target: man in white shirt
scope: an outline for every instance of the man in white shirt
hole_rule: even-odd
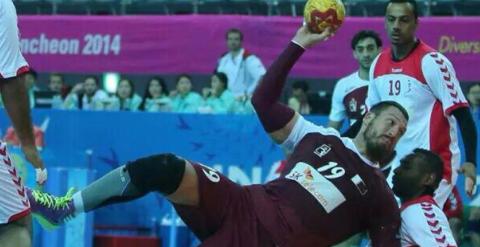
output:
[[[418,16],[417,5],[414,0],[390,0],[386,10],[385,24],[390,42],[391,48],[383,50],[372,64],[370,71],[370,81],[366,102],[367,108],[382,101],[395,101],[405,107],[411,117],[406,133],[399,142],[396,149],[398,157],[391,163],[394,170],[399,163],[397,159],[403,157],[417,147],[427,149],[439,155],[443,159],[444,169],[443,179],[434,195],[436,203],[442,208],[456,183],[459,171],[465,175],[465,191],[468,196],[475,194],[476,178],[476,157],[477,135],[475,125],[466,100],[463,94],[452,63],[444,56],[417,38],[415,34],[418,26]],[[461,165],[458,131],[457,124],[462,136],[465,152],[465,163]],[[391,173],[387,180],[391,182]]]
[[[100,88],[99,82],[97,77],[93,76],[87,76],[84,82],[76,85],[72,90],[65,100],[64,107],[66,109],[94,110],[103,110],[108,103],[109,105],[109,98],[107,93]]]
[[[376,32],[369,30],[361,30],[353,36],[351,43],[351,47],[353,51],[353,56],[359,65],[358,70],[347,76],[340,79],[335,86],[332,98],[332,105],[330,113],[328,126],[339,130],[342,126],[344,120],[348,120],[350,124],[352,124],[366,113],[365,100],[367,95],[369,80],[369,72],[371,64],[380,51],[382,46],[382,40]]]
[[[229,51],[220,57],[216,70],[218,72],[222,72],[226,74],[228,78],[228,88],[234,95],[238,99],[247,99],[251,97],[262,76],[265,74],[266,70],[264,66],[258,57],[243,48],[242,47],[243,35],[241,31],[237,29],[231,29],[226,32],[227,46]]]

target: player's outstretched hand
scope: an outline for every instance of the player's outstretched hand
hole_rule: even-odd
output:
[[[44,184],[47,179],[47,171],[39,154],[35,146],[22,146],[22,149],[24,153],[27,160],[35,167],[36,175],[36,180],[37,184],[42,185]]]
[[[301,27],[300,27],[296,34],[292,40],[293,41],[304,48],[308,48],[322,41],[326,40],[333,35],[333,33],[330,28],[326,28],[322,33],[315,33],[311,32],[305,25]]]
[[[465,190],[466,194],[470,197],[474,196],[476,192],[476,178],[477,174],[476,173],[476,168],[474,164],[470,162],[465,162],[459,170],[460,173],[464,174],[465,178]]]

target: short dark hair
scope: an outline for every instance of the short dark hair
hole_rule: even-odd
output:
[[[405,108],[403,106],[398,103],[394,101],[382,101],[372,106],[370,110],[369,108],[369,111],[374,113],[377,115],[378,115],[386,109],[390,107],[394,107],[400,110],[402,114],[403,114],[407,121],[409,120],[409,115]]]
[[[99,82],[100,82],[98,77],[93,75],[89,75],[85,77],[84,81],[86,81],[88,79],[93,79],[98,87],[99,86],[100,86]]]
[[[64,78],[63,74],[57,73],[51,73],[49,76],[50,78],[54,76],[60,77],[62,82],[64,82]]]
[[[300,81],[295,81],[292,85],[292,89],[300,89],[304,91],[304,92],[308,92],[309,91],[309,87],[308,82],[303,80],[298,80]]]
[[[127,78],[124,77],[119,80],[118,85],[119,87],[120,82],[124,81],[128,81],[127,82],[131,88],[131,91],[129,96],[131,99],[135,93],[135,86],[132,80],[131,80]],[[115,93],[117,97],[119,96],[118,93],[118,86],[117,88],[117,92]]]
[[[433,173],[436,177],[433,186],[427,189],[426,194],[433,195],[434,191],[438,188],[439,184],[443,177],[444,165],[443,161],[440,156],[431,151],[425,149],[417,148],[413,150],[413,154],[418,157],[422,164],[420,165],[425,173]]]
[[[144,95],[141,103],[139,107],[140,110],[145,110],[145,107],[147,99],[151,99],[152,97],[152,96],[149,90],[150,86],[151,85],[153,81],[158,81],[162,89],[163,94],[166,96],[168,96],[169,92],[165,80],[161,77],[152,77],[148,82],[144,92]]]
[[[228,39],[228,35],[231,33],[238,33],[240,36],[240,40],[244,41],[243,40],[243,34],[239,29],[235,28],[229,28],[231,29],[227,30],[225,38]]]
[[[225,88],[225,90],[228,86],[228,78],[226,74],[222,72],[215,72],[213,75],[217,77],[223,84]]]
[[[179,82],[181,78],[187,78],[191,83],[192,81],[192,77],[190,75],[186,74],[180,74],[176,79],[175,81],[177,85],[178,83]]]
[[[38,74],[33,68],[29,68],[29,71],[25,74],[28,74],[33,75],[31,76],[35,79],[37,79],[38,75]]]
[[[389,0],[386,5],[385,8],[385,14],[387,9],[390,3],[409,3],[413,8],[413,12],[415,19],[418,19],[418,6],[416,1],[414,0]]]
[[[371,38],[374,39],[375,43],[376,43],[377,47],[382,47],[382,41],[378,33],[372,30],[361,30],[354,35],[351,41],[351,46],[352,50],[355,50],[356,45],[361,41],[367,38]]]

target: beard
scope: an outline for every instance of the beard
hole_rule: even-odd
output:
[[[380,162],[385,160],[391,156],[392,152],[387,145],[378,142],[380,136],[372,127],[372,125],[374,121],[373,121],[371,122],[370,122],[366,129],[367,130],[363,133],[366,144],[366,151],[370,159],[375,162]]]

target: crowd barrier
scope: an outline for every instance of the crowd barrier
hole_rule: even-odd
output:
[[[42,72],[89,73],[99,73],[107,71],[126,73],[176,74],[180,73],[209,74],[215,69],[218,57],[226,51],[225,32],[232,27],[239,28],[244,34],[244,47],[251,53],[258,55],[267,66],[271,63],[291,39],[302,21],[301,17],[271,16],[186,15],[158,16],[57,16],[20,16],[19,23],[21,34],[21,48],[27,59],[33,67]],[[418,37],[449,57],[455,66],[458,78],[463,81],[474,81],[480,79],[480,70],[476,69],[480,61],[480,32],[476,31],[480,25],[480,17],[432,17],[420,19]],[[345,18],[344,24],[333,38],[317,46],[305,54],[292,71],[292,75],[299,77],[326,78],[339,78],[351,73],[358,66],[352,56],[350,41],[354,34],[361,29],[372,29],[380,33],[386,45],[387,43],[383,18],[352,18]]]
[[[285,159],[281,149],[271,141],[261,126],[256,116],[179,114],[169,113],[117,112],[94,112],[47,110],[33,110],[33,122],[44,131],[45,145],[41,151],[42,156],[49,167],[50,177],[44,189],[55,194],[64,194],[71,185],[80,189],[98,177],[119,166],[139,157],[156,153],[171,152],[192,160],[198,161],[215,168],[227,175],[232,180],[243,185],[265,182],[278,176],[277,170],[280,160]],[[46,232],[35,226],[37,247],[45,246],[54,247],[90,247],[93,234],[121,234],[130,236],[141,235],[161,238],[165,246],[189,246],[194,239],[174,213],[168,203],[157,194],[151,194],[143,198],[132,202],[105,207],[79,218],[56,231]],[[13,158],[20,172],[30,186],[34,186],[34,171],[25,161],[18,147],[10,147]],[[472,202],[465,195],[462,175],[458,182],[459,189],[466,205],[474,203],[480,207],[480,197],[478,193]],[[10,124],[3,111],[0,115],[0,124],[3,134]],[[307,118],[316,123],[323,125],[327,122],[326,116],[313,116]],[[133,226],[147,230],[141,232],[134,230],[109,228],[108,226]]]

